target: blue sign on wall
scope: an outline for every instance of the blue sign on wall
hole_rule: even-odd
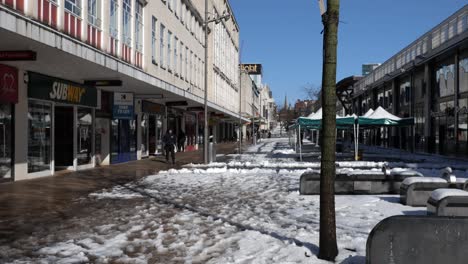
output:
[[[133,93],[114,93],[113,115],[114,120],[115,119],[123,119],[130,120],[134,119],[134,104]]]

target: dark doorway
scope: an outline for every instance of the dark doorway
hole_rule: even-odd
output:
[[[55,170],[57,171],[66,169],[71,166],[73,166],[73,122],[74,118],[73,111],[73,107],[63,106],[55,106],[55,130],[54,128],[55,135]]]
[[[444,125],[439,125],[439,154],[445,154],[445,148],[446,140],[445,142],[446,136],[446,126]]]

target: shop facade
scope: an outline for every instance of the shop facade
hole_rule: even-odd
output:
[[[96,88],[36,73],[28,72],[27,96],[27,139],[23,142],[27,142],[27,172],[30,177],[53,175],[56,171],[65,170],[77,170],[90,168],[95,166],[94,157],[94,143],[95,109],[97,105],[97,92]]]

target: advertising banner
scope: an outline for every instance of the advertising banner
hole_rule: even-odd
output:
[[[113,112],[113,118],[116,119],[122,119],[133,120],[134,118],[134,97],[133,93],[116,93],[118,92],[114,93]]]

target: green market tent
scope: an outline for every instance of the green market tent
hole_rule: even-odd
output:
[[[395,127],[414,126],[414,118],[400,118],[388,112],[383,108],[379,106],[376,110],[369,109],[364,116],[357,117],[356,115],[341,117],[336,115],[336,123],[337,129],[345,129],[353,127],[355,140],[355,159],[357,159],[359,144],[359,128],[386,127]],[[294,129],[298,129],[299,133],[303,129],[321,129],[322,119],[322,107],[317,112],[312,114],[307,117],[299,117],[291,128]],[[302,147],[299,139],[300,160],[302,161]]]

